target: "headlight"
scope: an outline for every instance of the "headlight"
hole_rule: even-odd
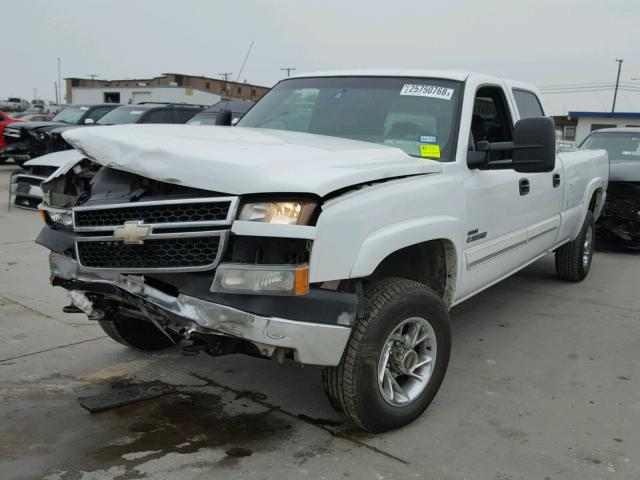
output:
[[[238,220],[290,225],[307,225],[312,214],[316,206],[315,202],[307,200],[296,200],[294,201],[277,201],[257,202],[247,203],[243,205],[238,216]]]
[[[58,209],[50,207],[42,208],[41,206],[40,211],[40,215],[46,223],[52,223],[61,225],[66,227],[70,227],[73,223],[73,219],[71,210],[63,209]]]

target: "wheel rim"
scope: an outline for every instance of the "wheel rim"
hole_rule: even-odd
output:
[[[583,253],[582,257],[583,267],[587,267],[590,263],[592,250],[593,246],[593,230],[592,226],[589,226],[585,234],[584,242],[583,247]]]
[[[437,355],[437,345],[435,333],[432,326],[426,319],[419,317],[412,317],[403,321],[393,330],[384,343],[378,364],[378,384],[380,392],[387,403],[396,406],[402,406],[413,402],[424,392],[430,380]]]

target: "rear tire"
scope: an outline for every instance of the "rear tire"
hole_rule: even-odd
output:
[[[156,327],[151,321],[147,321],[135,318],[126,318],[124,317],[113,320],[99,320],[98,322],[105,333],[114,340],[119,343],[128,347],[146,351],[160,350],[171,346],[180,342],[181,338],[168,332],[167,333],[174,339],[174,343]]]
[[[563,280],[574,282],[579,282],[585,279],[591,267],[595,242],[595,222],[592,212],[588,211],[582,228],[577,238],[573,241],[565,244],[556,250],[555,257],[555,263],[557,276]]]
[[[448,364],[451,346],[451,329],[447,310],[441,299],[425,285],[415,281],[398,278],[387,278],[369,282],[363,285],[365,316],[356,322],[339,366],[323,368],[323,386],[332,406],[348,420],[363,429],[373,433],[383,432],[406,425],[421,415],[434,398],[443,380]]]

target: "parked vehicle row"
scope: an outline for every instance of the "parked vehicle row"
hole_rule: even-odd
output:
[[[553,121],[545,115],[534,86],[490,76],[462,72],[398,70],[301,75],[282,80],[231,128],[170,125],[136,125],[68,130],[62,137],[82,153],[43,182],[45,226],[36,241],[50,250],[51,282],[68,290],[75,308],[97,322],[113,340],[134,348],[156,351],[188,339],[187,352],[217,355],[239,353],[322,366],[323,386],[333,407],[360,428],[377,433],[404,425],[418,417],[433,400],[446,374],[451,348],[449,309],[550,252],[555,252],[557,276],[576,283],[586,277],[592,264],[595,226],[606,196],[609,165],[605,150],[587,150],[557,153]],[[218,115],[230,126],[229,113]]]
[[[21,208],[36,209],[43,198],[39,183],[60,166],[61,159],[66,157],[53,154],[73,148],[63,138],[63,133],[71,129],[111,125],[163,123],[172,124],[189,123],[195,125],[215,125],[217,114],[224,109],[229,109],[234,124],[254,102],[230,100],[222,101],[207,109],[199,106],[180,104],[148,103],[123,106],[114,104],[94,105],[79,105],[68,107],[67,113],[61,112],[51,122],[16,126],[8,134],[10,146],[0,152],[0,163],[7,158],[13,158],[24,170],[12,176],[10,188],[12,195],[10,203]]]

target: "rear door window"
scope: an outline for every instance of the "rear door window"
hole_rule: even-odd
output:
[[[544,116],[543,110],[539,100],[533,92],[519,89],[513,89],[513,93],[520,117],[521,118],[537,117]]]

